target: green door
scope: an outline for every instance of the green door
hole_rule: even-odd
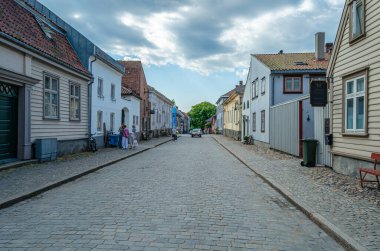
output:
[[[17,102],[17,87],[16,87],[2,83],[0,83],[0,160],[10,158],[15,158],[17,155],[17,109],[18,111]]]

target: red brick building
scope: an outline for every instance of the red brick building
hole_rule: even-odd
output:
[[[125,73],[122,79],[122,86],[131,89],[135,93],[141,98],[140,105],[140,123],[142,132],[148,132],[150,129],[150,103],[148,97],[148,87],[143,68],[141,61],[119,61],[125,68]]]

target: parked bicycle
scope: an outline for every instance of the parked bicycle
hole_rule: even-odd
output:
[[[97,151],[96,141],[94,137],[92,136],[96,134],[86,134],[89,135],[88,142],[88,151],[93,152]]]

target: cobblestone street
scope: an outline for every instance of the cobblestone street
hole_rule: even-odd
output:
[[[25,250],[60,250],[64,248],[84,250],[88,249],[123,250],[304,250],[344,250],[336,242],[279,194],[236,159],[210,137],[194,138],[184,136],[179,139],[115,164],[31,199],[0,211],[0,250]]]

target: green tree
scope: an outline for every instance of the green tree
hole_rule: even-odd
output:
[[[188,113],[191,119],[191,128],[203,128],[207,119],[216,114],[216,106],[208,102],[203,102],[193,106],[192,107],[189,113]]]

